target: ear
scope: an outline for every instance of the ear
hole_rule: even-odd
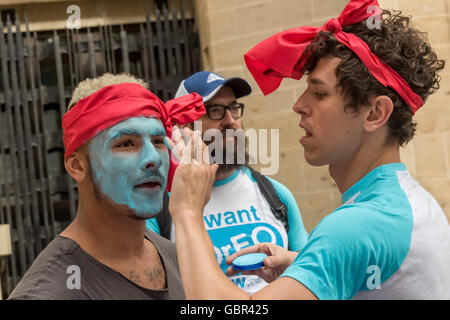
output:
[[[78,182],[82,182],[88,177],[88,173],[89,167],[87,156],[82,153],[83,152],[75,151],[68,156],[64,158],[64,162],[66,170],[73,179]]]
[[[373,132],[385,125],[388,121],[393,111],[394,106],[392,100],[387,96],[378,96],[373,99],[372,104],[370,108],[367,113],[364,124],[364,129],[368,132]]]

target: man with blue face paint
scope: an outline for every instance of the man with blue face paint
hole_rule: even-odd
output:
[[[64,142],[66,150],[64,159],[66,170],[77,183],[79,196],[77,214],[73,222],[44,249],[18,284],[9,299],[185,299],[180,277],[174,244],[145,228],[146,219],[154,217],[161,211],[164,198],[170,188],[174,167],[164,140],[166,136],[171,136],[173,123],[183,124],[197,119],[205,113],[201,96],[196,95],[169,101],[165,104],[145,88],[145,84],[140,80],[128,75],[106,75],[95,79],[88,79],[80,83],[75,90],[68,111],[63,118]]]

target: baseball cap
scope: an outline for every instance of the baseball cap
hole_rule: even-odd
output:
[[[175,95],[175,98],[195,92],[203,97],[203,102],[206,102],[210,99],[225,85],[229,87],[233,90],[236,97],[237,98],[249,95],[252,90],[250,84],[244,79],[237,77],[226,79],[222,76],[216,73],[208,71],[200,71],[190,76],[182,81]]]

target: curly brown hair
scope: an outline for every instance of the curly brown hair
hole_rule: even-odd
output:
[[[415,93],[419,95],[424,101],[439,88],[440,76],[436,73],[444,68],[445,61],[438,59],[436,54],[427,40],[425,33],[419,31],[411,26],[411,17],[402,16],[400,11],[382,10],[381,28],[369,29],[365,21],[342,28],[345,33],[352,33],[362,39],[381,60],[392,67],[399,75],[405,79]],[[344,97],[348,102],[345,108],[357,112],[361,107],[370,105],[369,100],[375,96],[386,95],[393,101],[394,109],[388,121],[391,137],[398,140],[400,147],[405,145],[414,137],[416,125],[410,108],[404,101],[393,89],[383,86],[369,71],[356,54],[342,44],[338,42],[331,32],[321,31],[310,44],[305,52],[309,57],[304,68],[305,74],[312,73],[319,59],[328,56],[339,57],[341,61],[335,71],[338,82],[337,86],[341,89]]]

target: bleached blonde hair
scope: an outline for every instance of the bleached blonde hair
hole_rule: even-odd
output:
[[[80,100],[86,97],[107,86],[115,84],[128,83],[136,83],[148,89],[148,84],[141,79],[137,78],[130,74],[123,73],[121,74],[116,74],[106,73],[101,76],[92,79],[88,78],[80,82],[77,86],[73,92],[72,97],[67,109],[68,110],[76,104]]]

